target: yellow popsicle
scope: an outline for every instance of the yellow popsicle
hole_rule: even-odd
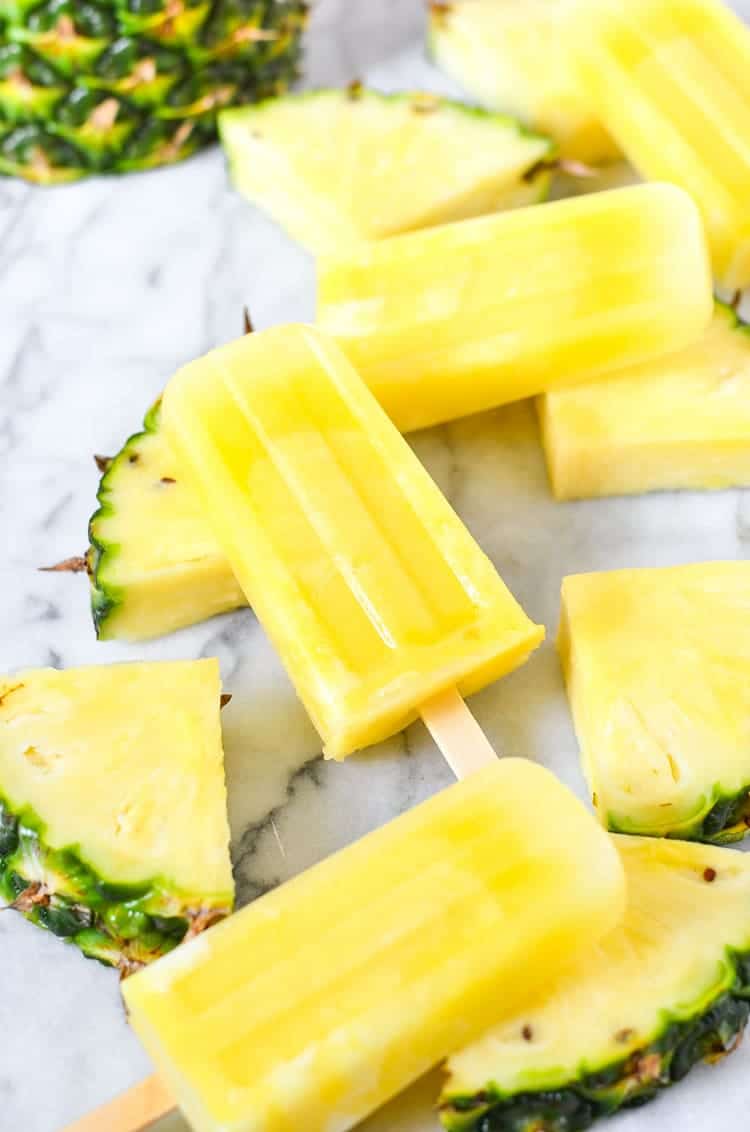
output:
[[[164,423],[172,445],[251,604],[275,644],[332,758],[341,758],[402,729],[416,717],[422,703],[454,686],[467,695],[521,664],[543,638],[543,629],[531,623],[428,475],[336,346],[313,329],[292,325],[243,338],[184,368],[170,383],[163,404]]]
[[[611,841],[573,796],[546,771],[524,760],[507,760],[489,766],[283,886],[122,985],[132,1024],[197,1132],[344,1132],[438,1061],[524,1001],[538,985],[615,926],[625,913],[622,868]]]
[[[640,185],[462,222],[386,240],[343,258],[319,261],[319,325],[335,337],[401,432],[408,431],[551,390],[564,388],[689,344],[703,333],[712,315],[711,279],[705,237],[698,210],[685,192],[671,185]]]
[[[671,489],[713,489],[750,484],[750,327],[728,308],[719,303],[706,335],[690,347],[624,370],[608,379],[541,397],[539,411],[548,468],[554,494],[559,500]]]
[[[710,239],[715,274],[722,286],[738,290],[750,284],[750,29],[719,0],[573,0],[567,36],[583,84],[601,118],[641,174],[649,179],[671,181],[689,191],[701,208]]]

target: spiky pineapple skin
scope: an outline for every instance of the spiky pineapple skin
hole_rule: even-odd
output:
[[[132,887],[109,883],[82,860],[75,847],[58,851],[45,844],[43,821],[28,807],[16,813],[0,795],[0,898],[31,922],[74,944],[88,957],[118,969],[124,977],[175,948],[189,933],[194,934],[205,926],[229,914],[231,907],[201,907],[176,893],[158,879]]]
[[[298,74],[301,39],[309,5],[303,0],[0,0],[0,172],[41,184],[59,184],[91,174],[136,171],[180,161],[216,139],[216,115],[220,109],[267,98],[284,91]]]
[[[86,561],[91,590],[91,612],[97,639],[106,639],[108,623],[116,610],[122,605],[124,598],[121,589],[106,578],[110,556],[116,554],[117,548],[102,536],[99,529],[101,522],[109,515],[111,507],[110,499],[111,483],[117,471],[117,464],[138,458],[139,443],[158,429],[161,401],[157,400],[145,416],[142,429],[130,436],[118,453],[110,462],[100,481],[97,496],[98,507],[89,522],[89,548],[86,555]]]
[[[727,956],[734,968],[735,978],[732,989],[718,995],[701,1014],[689,1020],[670,1022],[654,1041],[624,1059],[561,1088],[506,1096],[489,1088],[482,1093],[464,1097],[454,1097],[441,1108],[441,1121],[448,1132],[584,1132],[600,1118],[648,1103],[663,1090],[680,1081],[699,1063],[719,1061],[737,1048],[750,1018],[750,952]]]

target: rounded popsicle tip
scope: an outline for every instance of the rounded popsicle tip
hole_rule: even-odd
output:
[[[682,297],[686,300],[686,314],[692,309],[691,340],[698,337],[710,324],[714,311],[714,287],[711,254],[708,235],[703,216],[698,205],[689,193],[677,185],[669,182],[655,182],[648,186],[659,199],[677,243],[681,242],[685,263],[684,271],[675,270],[673,282],[676,300]]]
[[[547,815],[546,820],[533,828],[535,850],[542,860],[546,855],[557,856],[560,845],[575,843],[581,850],[587,863],[585,872],[574,884],[574,878],[564,876],[565,867],[562,861],[559,877],[560,885],[568,884],[579,905],[579,914],[583,917],[592,916],[602,934],[617,926],[625,915],[626,893],[625,871],[613,840],[583,802],[558,779],[552,771],[528,759],[515,757],[505,757],[471,777],[480,785],[484,775],[484,789],[501,791],[506,804],[521,811],[530,798],[534,798],[539,812]]]

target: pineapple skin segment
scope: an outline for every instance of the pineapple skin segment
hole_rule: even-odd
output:
[[[621,150],[594,113],[594,105],[580,85],[559,40],[562,17],[559,0],[525,0],[521,6],[514,0],[452,0],[451,4],[431,4],[428,33],[428,51],[434,62],[482,104],[493,110],[513,114],[533,128],[556,139],[562,158],[581,161],[592,165],[607,164],[621,159]]]
[[[0,678],[0,894],[29,920],[78,945],[84,954],[113,965],[126,975],[232,911],[234,891],[230,860],[219,709],[221,686],[217,661],[113,665],[87,669],[31,670]],[[167,712],[171,723],[166,736],[161,721]]]
[[[544,395],[537,403],[547,467],[554,497],[563,500],[634,494],[670,489],[717,490],[750,484],[750,328],[732,309],[717,301],[714,317],[704,337],[688,348],[615,374],[608,380]]]
[[[285,96],[219,114],[219,128],[234,185],[248,199],[265,210],[313,255],[334,254],[344,248],[412,230],[543,201],[549,190],[556,147],[550,139],[525,129],[513,119],[422,92],[387,94],[355,85],[348,89],[325,89]],[[411,190],[406,196],[399,190],[407,180]]]
[[[91,589],[91,610],[97,637],[101,640],[143,641],[164,635],[247,604],[246,600],[190,488],[182,481],[161,426],[161,405],[158,401],[145,417],[143,430],[129,439],[103,474],[97,495],[99,507],[90,521],[87,563]]]
[[[90,174],[135,172],[181,161],[216,139],[216,115],[221,108],[282,93],[298,74],[301,37],[309,10],[305,0],[177,0],[141,4],[139,0],[37,0],[33,3],[0,0],[0,174],[22,177],[40,185],[62,184]]]
[[[750,858],[731,850],[691,843],[614,835],[612,839],[621,856],[628,885],[628,904],[624,924],[568,965],[524,1011],[512,1012],[475,1043],[449,1058],[441,1103],[441,1121],[450,1132],[512,1132],[533,1128],[543,1132],[581,1132],[601,1117],[647,1101],[680,1080],[700,1061],[715,1062],[735,1050],[750,1016]]]
[[[132,1024],[196,1132],[327,1132],[349,1128],[444,1056],[487,1024],[500,991],[515,1003],[527,1000],[539,970],[554,970],[590,936],[598,939],[621,921],[624,909],[623,869],[613,846],[582,806],[549,772],[525,760],[507,759],[478,772],[302,874],[127,983],[123,989]],[[528,840],[528,824],[538,820],[541,840]]]
[[[690,192],[702,211],[711,247],[714,272],[719,287],[731,294],[750,285],[750,219],[746,205],[750,188],[750,153],[746,143],[750,96],[750,28],[720,0],[571,0],[566,39],[579,79],[630,162],[645,179],[672,181]]]
[[[743,839],[750,829],[750,663],[744,643],[750,630],[750,562],[708,563],[669,568],[624,570],[566,577],[562,587],[562,611],[558,647],[580,746],[583,769],[602,823],[615,832],[728,844]]]
[[[318,262],[318,326],[336,340],[401,432],[407,432],[596,378],[696,340],[712,320],[713,298],[708,253],[700,214],[689,196],[673,184],[629,187],[473,219],[392,238]],[[605,250],[611,245],[624,249],[614,260]]]

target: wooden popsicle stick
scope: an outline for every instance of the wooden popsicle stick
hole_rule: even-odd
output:
[[[111,1101],[103,1105],[67,1127],[63,1132],[141,1132],[166,1115],[177,1106],[166,1085],[155,1075],[146,1079]]]
[[[457,689],[453,688],[433,698],[421,707],[420,714],[438,747],[457,778],[461,780],[495,762],[498,757]],[[157,1076],[153,1076],[66,1128],[63,1132],[141,1132],[170,1112],[176,1105],[167,1088]]]
[[[437,696],[423,705],[420,710],[421,716],[438,747],[457,778],[461,780],[495,762],[499,758],[457,689],[453,688]]]

